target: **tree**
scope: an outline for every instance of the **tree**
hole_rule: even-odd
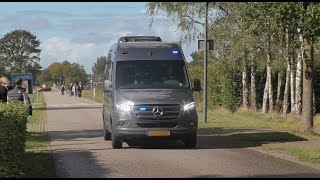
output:
[[[302,119],[304,123],[304,129],[311,130],[313,126],[313,117],[312,110],[314,99],[313,94],[317,95],[318,89],[313,90],[313,78],[319,76],[314,74],[313,66],[315,59],[314,54],[317,55],[316,46],[320,36],[320,4],[315,2],[292,2],[272,3],[274,2],[256,3],[210,2],[209,7],[208,38],[215,39],[215,50],[214,57],[219,61],[224,63],[221,67],[211,62],[211,70],[221,74],[208,80],[215,83],[209,87],[217,89],[208,89],[209,96],[215,96],[211,99],[221,99],[221,106],[223,102],[224,91],[217,91],[219,88],[216,82],[221,82],[221,87],[225,87],[232,88],[242,86],[242,103],[245,108],[248,103],[248,97],[249,93],[250,105],[254,108],[262,105],[262,112],[272,111],[274,104],[273,92],[278,92],[276,96],[278,111],[282,108],[283,115],[286,116],[288,112],[300,114],[302,111]],[[154,18],[157,13],[164,12],[168,18],[178,23],[178,27],[183,33],[181,37],[186,43],[195,38],[202,38],[203,34],[204,3],[188,2],[152,2],[147,4],[147,12]],[[195,68],[203,59],[201,52],[195,52],[191,54],[193,60],[191,63]],[[232,82],[235,86],[230,86],[229,82],[222,80],[227,78],[238,77]],[[229,70],[225,72],[216,71],[223,67]],[[250,80],[250,92],[247,84]],[[241,99],[239,94],[233,97]],[[220,93],[210,94],[210,91]],[[277,87],[276,91],[272,87]],[[231,96],[225,96],[230,99]],[[251,69],[251,73],[247,72]],[[238,79],[242,77],[242,81]]]
[[[47,69],[42,70],[40,75],[39,78],[39,83],[49,82],[54,83],[59,82],[61,77],[61,81],[66,81],[64,82],[68,84],[71,83],[75,83],[82,82],[82,84],[86,84],[88,80],[87,75],[85,71],[84,66],[77,63],[70,63],[70,62],[66,60],[61,63],[59,62],[55,62],[49,65]]]
[[[303,90],[302,111],[303,129],[307,131],[313,131],[313,70],[314,58],[313,54],[315,41],[320,35],[320,4],[316,2],[304,2],[300,3],[302,8],[300,26],[302,30],[303,34],[303,52],[302,56],[303,62]]]
[[[197,51],[193,52],[189,55],[192,57],[192,62],[191,60],[190,64],[195,64],[202,63],[204,58],[204,54],[203,51]]]
[[[45,70],[41,70],[41,72],[38,78],[37,79],[37,84],[41,84],[46,82],[50,82],[51,80],[51,78],[49,74],[49,70],[47,69],[43,69]]]
[[[39,50],[40,42],[36,37],[36,36],[32,34],[28,31],[19,29],[6,34],[0,41],[0,56],[4,63],[11,73],[18,72],[26,72],[31,70],[29,69],[35,69],[39,70],[41,67],[39,64],[40,60],[39,56],[41,52],[41,48]]]
[[[53,82],[60,82],[61,79],[61,83],[63,81],[65,77],[64,78],[63,70],[64,66],[59,62],[55,62],[48,66],[49,74],[50,77]]]
[[[203,28],[205,24],[203,20],[205,16],[205,3],[193,2],[148,2],[146,6],[147,11],[147,15],[151,16],[151,21],[150,26],[152,25],[155,15],[161,11],[166,13],[167,18],[177,23],[179,29],[181,30],[182,34],[180,38],[180,42],[189,43],[197,38],[204,38],[204,33]],[[226,3],[222,2],[210,2],[208,6],[208,25],[209,29],[215,21],[219,19],[226,14],[228,14]]]
[[[88,79],[87,80],[87,75],[85,71],[84,66],[77,63],[71,63],[68,61],[64,61],[63,63],[62,61],[63,69],[63,74],[65,78],[65,82],[68,83],[75,83],[82,82],[82,84],[83,84],[87,83]]]
[[[107,61],[107,57],[105,56],[100,56],[102,57],[98,57],[92,68],[92,70],[93,74],[98,75],[103,75],[104,73]]]

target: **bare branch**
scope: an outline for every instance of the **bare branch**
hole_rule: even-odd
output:
[[[196,20],[189,15],[181,15],[181,17],[188,18],[193,22],[204,26],[206,24],[199,21]]]
[[[230,13],[221,6],[220,5],[217,7],[228,15],[232,15]]]

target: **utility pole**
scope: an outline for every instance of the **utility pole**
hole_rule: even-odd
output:
[[[91,91],[92,89],[93,84],[92,73],[91,74]]]
[[[203,109],[204,109],[203,113],[204,113],[203,115],[205,123],[207,123],[207,51],[208,47],[207,42],[207,24],[208,6],[208,2],[204,2],[206,3],[205,10],[205,37],[204,44],[205,42],[204,59],[204,90],[203,99],[204,105]]]

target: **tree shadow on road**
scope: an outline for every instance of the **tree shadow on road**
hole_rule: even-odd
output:
[[[288,132],[271,132],[266,130],[258,132],[252,131],[252,129],[227,129],[224,131],[220,128],[215,129],[217,130],[212,129],[209,131],[200,129],[198,134],[197,141],[197,145],[195,149],[224,149],[239,148],[256,147],[260,146],[264,144],[273,143],[280,143],[298,141],[306,141],[307,139],[300,137]],[[131,147],[137,148],[150,149],[186,149],[183,143],[179,141],[162,141],[141,141],[140,143],[134,142]],[[226,134],[225,135],[226,131],[232,134]]]
[[[86,151],[80,150],[82,151],[74,150],[56,150],[53,152],[53,156],[55,160],[56,165],[57,177],[60,178],[106,178],[111,171],[110,168],[106,167],[101,164],[98,163],[92,152]]]
[[[263,145],[261,144],[275,143],[279,143],[299,141],[307,141],[307,139],[301,137],[288,132],[265,131],[256,132],[256,131],[251,132],[247,130],[242,129],[236,130],[238,129],[228,129],[229,134],[220,133],[221,129],[222,128],[218,128],[218,133],[206,133],[198,135],[198,148],[202,149],[215,148],[238,148],[255,147]]]
[[[217,149],[236,148],[257,147],[263,144],[274,143],[279,143],[299,141],[304,141],[308,140],[288,132],[272,132],[268,131],[252,132],[242,129],[226,129],[230,134],[221,133],[221,128],[218,128],[217,131],[211,129],[211,131],[209,132],[205,130],[199,130],[197,141],[197,145],[196,149]],[[103,129],[94,129],[90,130],[82,130],[60,131],[50,131],[49,134],[51,140],[68,141],[84,141],[80,139],[93,138],[101,138],[101,141],[103,141]],[[182,141],[174,140],[140,140],[128,142],[130,148],[157,149],[186,149]],[[242,132],[247,131],[249,132]]]
[[[49,131],[49,135],[51,140],[57,140],[72,141],[76,141],[77,139],[86,138],[94,138],[101,137],[101,140],[103,140],[103,129],[94,129],[90,130],[78,130],[60,131]]]

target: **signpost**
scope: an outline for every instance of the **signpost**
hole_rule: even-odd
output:
[[[32,73],[14,73],[16,74],[12,74],[11,79],[11,80],[13,83],[15,79],[21,78],[24,82],[24,83],[26,86],[26,92],[29,94],[33,94],[33,90],[34,82],[33,78]]]
[[[213,50],[213,46],[214,46],[213,40],[208,40],[207,37],[208,25],[207,27],[208,11],[208,2],[206,2],[205,11],[205,39],[203,40],[198,40],[198,50],[204,50],[204,86],[203,99],[203,103],[204,115],[203,115],[205,123],[207,123],[207,51],[209,50]]]

